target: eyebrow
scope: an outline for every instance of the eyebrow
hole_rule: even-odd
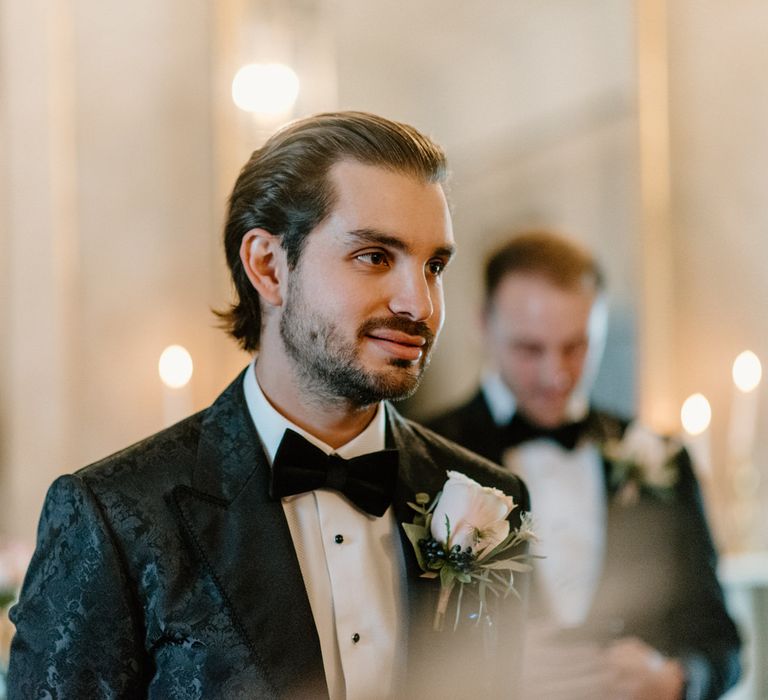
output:
[[[357,229],[347,232],[350,238],[360,243],[377,244],[395,249],[403,252],[410,253],[411,249],[407,243],[398,237],[390,235],[376,229],[362,228],[364,229]],[[455,254],[455,245],[439,246],[432,254],[443,257],[450,258]]]

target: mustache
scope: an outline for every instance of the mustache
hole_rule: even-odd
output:
[[[435,334],[425,322],[414,321],[401,317],[389,317],[378,319],[370,319],[364,322],[360,327],[358,333],[358,337],[363,337],[371,333],[376,330],[385,329],[397,331],[414,336],[422,336],[425,340],[425,348],[431,347],[435,340]]]

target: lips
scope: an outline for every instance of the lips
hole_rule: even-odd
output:
[[[416,361],[422,357],[427,343],[426,339],[422,336],[412,335],[399,331],[384,328],[374,330],[365,335],[377,346],[387,354],[403,360]]]

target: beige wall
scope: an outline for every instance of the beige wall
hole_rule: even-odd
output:
[[[32,2],[9,0],[0,3],[2,98],[3,190],[3,267],[8,271],[3,290],[2,441],[2,532],[30,538],[47,484],[58,474],[82,466],[162,427],[162,396],[155,363],[164,346],[176,341],[189,347],[199,368],[193,383],[194,406],[206,405],[242,361],[213,323],[209,308],[228,299],[217,235],[222,206],[216,199],[212,123],[212,12],[206,3],[140,1],[124,4],[93,2]]]

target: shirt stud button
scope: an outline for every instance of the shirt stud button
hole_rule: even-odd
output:
[[[352,636],[352,640],[355,644],[359,642],[360,638],[360,636],[358,633],[354,633]]]
[[[344,538],[343,535],[339,534],[336,534],[334,540],[337,544],[340,544],[344,542]]]

